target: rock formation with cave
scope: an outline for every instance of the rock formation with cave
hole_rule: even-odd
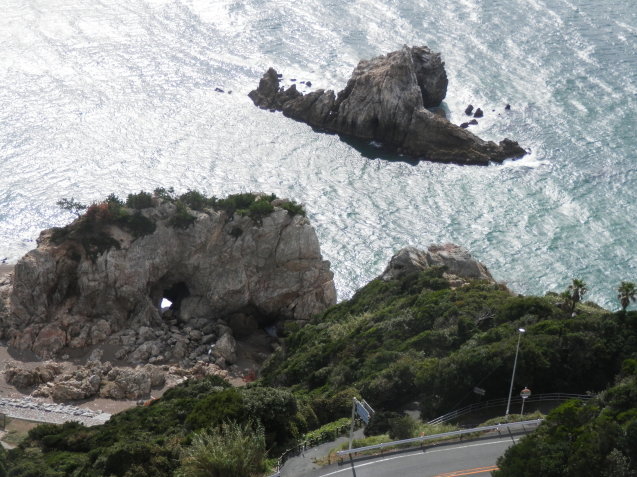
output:
[[[138,211],[124,210],[127,218],[135,217],[138,223],[154,223],[152,233],[137,235],[113,223],[105,224],[89,242],[68,231],[88,229],[84,215],[65,229],[52,229],[41,232],[37,248],[28,253],[16,264],[12,279],[0,287],[0,337],[8,340],[11,347],[31,351],[42,358],[51,358],[101,345],[115,353],[115,358],[130,362],[174,362],[189,366],[200,359],[209,357],[229,363],[236,359],[235,336],[247,336],[259,329],[290,320],[301,323],[335,303],[336,294],[329,262],[322,259],[316,234],[308,219],[283,207],[287,202],[277,198],[268,205],[271,212],[257,220],[247,215],[210,208],[184,211],[182,205],[154,197],[155,205]],[[191,225],[175,226],[177,217],[185,211],[192,220]],[[167,310],[160,307],[165,299],[172,303]]]
[[[256,106],[273,111],[282,111],[284,115],[306,123],[315,128],[360,139],[379,141],[407,155],[433,161],[483,165],[525,155],[526,151],[514,141],[505,138],[498,144],[491,141],[485,141],[426,108],[438,107],[445,96],[448,83],[444,65],[439,53],[435,53],[426,47],[404,47],[400,50],[368,60],[361,60],[354,70],[345,88],[336,95],[333,91],[320,89],[306,94],[300,93],[294,84],[287,89],[280,86],[280,75],[272,67],[264,74],[257,89],[250,92],[249,96]]]

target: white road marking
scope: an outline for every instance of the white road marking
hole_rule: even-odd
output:
[[[486,443],[470,444],[441,449],[426,450],[426,454],[437,452],[446,452],[466,448],[490,445],[506,443],[510,443],[512,438],[507,438],[499,441],[490,442]],[[378,460],[357,465],[355,464],[354,468],[358,468],[376,464],[393,460],[417,456],[422,456],[423,454],[419,452],[419,453],[397,456],[383,458]],[[318,476],[319,477],[328,477],[343,472],[351,472],[351,466],[346,468],[342,469]]]

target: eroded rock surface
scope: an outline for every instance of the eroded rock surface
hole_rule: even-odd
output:
[[[102,241],[85,245],[77,234],[60,237],[60,231],[45,230],[38,240],[38,247],[27,254],[16,264],[12,279],[0,282],[0,334],[14,348],[32,351],[42,358],[58,357],[67,352],[104,344],[116,349],[114,359],[135,363],[179,362],[186,367],[200,359],[211,360],[216,355],[231,363],[235,358],[231,331],[222,319],[239,314],[249,315],[236,326],[243,333],[284,320],[304,321],[335,303],[336,296],[330,264],[322,259],[316,234],[308,219],[299,214],[294,215],[274,203],[274,211],[256,221],[249,217],[211,209],[187,210],[195,218],[187,228],[172,225],[179,211],[174,203],[155,198],[155,206],[135,211],[155,223],[154,232],[137,238],[125,229],[109,224],[97,238]],[[172,301],[171,309],[160,309],[164,297]]]
[[[508,158],[520,157],[527,153],[516,142],[506,139],[497,144],[491,141],[484,141],[468,131],[457,126],[425,108],[438,106],[445,96],[448,81],[440,55],[425,47],[404,47],[400,50],[371,59],[361,61],[355,69],[345,88],[336,95],[332,90],[319,90],[306,94],[299,92],[294,84],[287,89],[281,88],[278,72],[271,67],[260,81],[258,88],[248,94],[254,103],[261,108],[282,111],[284,115],[303,122],[320,129],[361,139],[379,141],[387,145],[397,148],[398,152],[428,160],[464,164],[487,164],[492,161],[501,162]]]
[[[410,247],[403,248],[392,257],[387,267],[380,278],[386,281],[399,278],[409,274],[419,272],[431,267],[438,266],[445,267],[445,277],[454,285],[458,286],[470,280],[484,280],[496,283],[486,266],[474,259],[466,249],[453,243],[443,245],[432,245],[425,251]]]
[[[151,396],[151,390],[163,387],[168,381],[172,386],[189,378],[199,378],[210,375],[216,375],[225,377],[229,374],[214,364],[200,363],[196,366],[187,370],[176,367],[148,365],[133,367],[113,367],[110,362],[91,361],[85,365],[70,373],[62,374],[40,385],[33,391],[33,395],[39,397],[49,397],[57,402],[63,402],[88,399],[98,397],[119,400],[128,400],[145,399]]]

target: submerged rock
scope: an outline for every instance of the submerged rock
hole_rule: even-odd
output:
[[[491,141],[487,142],[426,109],[438,106],[445,96],[448,82],[443,62],[438,54],[425,47],[404,47],[400,50],[371,59],[361,61],[355,69],[345,88],[336,95],[332,90],[318,90],[304,95],[293,85],[287,89],[280,87],[280,75],[271,67],[262,78],[257,89],[248,94],[255,104],[264,109],[283,111],[284,115],[303,122],[320,129],[361,139],[378,141],[395,148],[401,153],[429,160],[465,164],[487,164],[491,161],[500,162],[508,158],[519,157],[527,153],[516,142],[506,139],[497,144]]]

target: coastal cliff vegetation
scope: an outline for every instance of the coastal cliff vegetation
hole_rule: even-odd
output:
[[[637,349],[637,313],[611,313],[590,302],[574,302],[554,293],[543,297],[514,295],[500,285],[477,281],[455,289],[444,279],[442,269],[433,268],[420,273],[389,281],[374,280],[357,292],[353,298],[329,309],[306,326],[290,334],[281,350],[273,355],[262,371],[264,382],[269,385],[288,386],[298,392],[315,396],[329,396],[347,389],[358,392],[373,406],[394,411],[413,401],[419,401],[423,419],[428,419],[470,403],[477,398],[472,391],[475,386],[485,389],[487,399],[507,396],[519,327],[527,330],[521,340],[516,385],[529,387],[540,393],[559,392],[580,393],[600,391],[609,385],[625,359],[633,357]]]
[[[224,211],[229,221],[235,214],[249,217],[259,226],[263,219],[274,211],[273,201],[278,200],[275,194],[242,193],[230,195],[224,198],[210,197],[196,190],[190,190],[178,196],[172,188],[157,188],[152,193],[144,191],[128,194],[126,201],[111,193],[106,199],[87,205],[79,202],[73,198],[62,198],[56,203],[59,207],[76,215],[78,219],[63,227],[53,228],[51,240],[58,244],[66,240],[74,240],[80,243],[88,255],[93,258],[111,248],[119,249],[120,245],[110,232],[109,227],[116,226],[129,233],[134,239],[154,233],[156,227],[156,217],[143,211],[164,204],[171,204],[174,208],[169,222],[172,227],[186,229],[196,221],[196,212],[204,212],[208,209],[217,212]],[[307,215],[302,205],[288,200],[279,200],[276,205],[285,210],[291,215]]]

